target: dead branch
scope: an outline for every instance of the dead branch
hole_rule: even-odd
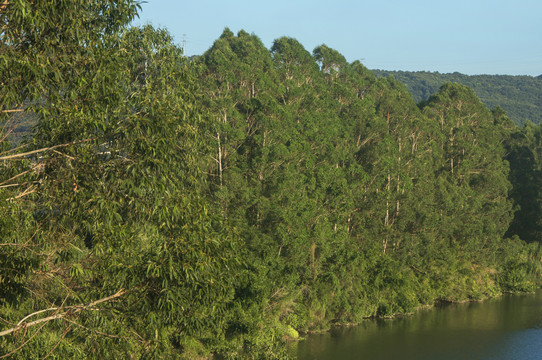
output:
[[[45,322],[44,325],[43,323],[37,331],[33,334],[23,343],[18,347],[10,352],[4,355],[0,356],[0,359],[3,358],[9,357],[10,356],[19,350],[27,344],[31,339],[35,337],[38,333],[46,324]],[[25,329],[26,331],[26,328]]]
[[[30,184],[36,184],[40,182],[38,181],[34,181],[32,182],[14,183],[12,184],[0,185],[0,189],[5,188],[15,187],[24,186]]]
[[[35,166],[30,169],[12,177],[0,183],[0,187],[1,186],[10,182],[15,179],[28,173],[36,169],[39,166]]]
[[[98,138],[91,138],[93,139],[88,139],[76,141],[64,144],[61,144],[50,147],[34,150],[23,153],[22,153],[0,157],[0,161],[3,160],[9,160],[39,153],[48,151],[52,151],[56,149],[73,145],[92,141],[96,140]]]
[[[9,130],[5,131],[0,139],[0,142],[2,142],[6,139],[7,139],[10,134],[12,133],[13,129],[7,129]]]
[[[8,153],[10,153],[20,150],[20,149],[25,147],[29,144],[24,144],[22,145],[21,145],[15,148],[10,149],[1,153],[0,154],[0,155]]]
[[[13,187],[23,186],[24,184],[15,183],[15,184],[0,185],[0,189],[4,188],[8,188]]]
[[[7,201],[11,201],[16,200],[25,196],[33,193],[36,192],[35,186],[33,185],[32,185],[26,189],[21,193],[14,197],[6,199]]]
[[[72,315],[88,309],[93,310],[95,306],[105,302],[107,302],[122,296],[128,292],[127,290],[121,289],[118,292],[110,296],[85,304],[70,306],[55,307],[37,311],[26,316],[14,327],[0,332],[0,337],[3,336],[8,335],[19,330],[28,328],[42,323],[46,323],[53,320],[63,318],[69,315]],[[32,317],[45,312],[49,312],[50,311],[55,311],[55,314],[36,320],[27,323],[26,320]]]
[[[77,159],[73,157],[68,155],[56,150],[52,150],[53,152],[65,157],[66,157],[71,160],[75,160]]]

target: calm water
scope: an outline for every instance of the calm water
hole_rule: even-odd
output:
[[[422,311],[413,316],[390,320],[369,320],[356,327],[335,329],[328,333],[312,335],[297,344],[297,349],[292,349],[297,355],[299,360],[386,359],[428,359],[463,360],[467,359],[542,360],[542,290],[533,295],[507,296],[479,303],[458,304]]]

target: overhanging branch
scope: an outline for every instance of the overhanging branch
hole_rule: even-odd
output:
[[[0,337],[7,335],[22,329],[27,328],[43,323],[62,318],[68,315],[72,315],[88,309],[92,309],[93,307],[102,303],[107,302],[120,297],[127,293],[128,291],[121,288],[118,292],[110,296],[85,304],[62,307],[55,307],[37,311],[26,316],[14,327],[0,332]],[[25,322],[30,318],[39,314],[52,311],[55,311],[54,315],[49,316],[29,322]]]
[[[4,161],[22,157],[48,151],[51,151],[60,148],[82,143],[89,142],[97,139],[98,138],[93,138],[91,139],[87,139],[78,141],[70,142],[72,143],[62,144],[56,145],[51,147],[43,148],[22,153],[0,157],[0,161]]]

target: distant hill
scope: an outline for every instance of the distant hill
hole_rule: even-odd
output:
[[[371,70],[378,77],[387,77],[391,75],[399,81],[404,83],[417,102],[428,99],[433,94],[446,82],[457,82],[471,87],[484,104],[491,109],[498,106],[502,107],[516,124],[521,125],[527,121],[531,121],[536,124],[542,122],[542,75],[537,77],[525,76],[493,75],[477,75],[471,76],[458,73],[444,74],[436,72],[419,72]]]

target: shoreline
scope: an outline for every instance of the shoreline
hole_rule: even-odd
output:
[[[287,342],[295,342],[305,340],[304,336],[309,336],[315,334],[321,334],[329,332],[334,328],[342,328],[355,327],[361,325],[363,321],[370,320],[394,320],[401,317],[409,317],[416,316],[418,312],[433,310],[439,307],[443,308],[452,305],[472,303],[481,303],[490,300],[500,298],[507,295],[531,295],[542,289],[542,286],[532,291],[526,292],[504,292],[498,293],[493,296],[486,297],[481,299],[473,299],[455,300],[441,299],[435,300],[434,304],[426,304],[417,306],[413,312],[405,313],[398,313],[388,316],[379,316],[375,315],[371,316],[363,317],[362,321],[358,322],[332,323],[327,329],[301,331],[296,329],[300,336],[296,338],[288,338]]]

